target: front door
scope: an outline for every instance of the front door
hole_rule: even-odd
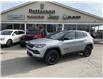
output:
[[[62,46],[64,53],[65,54],[70,52],[74,52],[76,48],[75,45],[75,32],[66,32],[66,33],[63,38],[64,40]]]

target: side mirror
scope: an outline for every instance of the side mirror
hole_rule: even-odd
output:
[[[17,34],[13,33],[12,36],[15,36]]]

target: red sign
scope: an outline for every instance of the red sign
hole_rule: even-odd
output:
[[[27,16],[27,18],[32,19],[44,19],[44,16]]]

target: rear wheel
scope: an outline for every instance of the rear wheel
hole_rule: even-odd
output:
[[[21,44],[22,43],[18,44],[21,46],[19,47],[25,47],[25,44]]]
[[[83,56],[87,57],[91,55],[92,49],[90,46],[86,46],[83,53]]]
[[[25,47],[26,46],[25,42],[21,41],[20,41],[19,45],[22,47]]]
[[[45,60],[44,58],[46,64],[51,65],[56,64],[58,61],[60,57],[58,51],[56,50],[51,50],[47,52],[45,56]]]
[[[12,41],[13,40],[9,39],[6,44],[6,46],[11,46],[12,45]]]

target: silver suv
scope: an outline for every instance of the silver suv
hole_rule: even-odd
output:
[[[50,65],[54,64],[58,62],[59,58],[65,54],[73,52],[81,52],[84,54],[82,55],[86,57],[90,56],[93,48],[93,39],[88,32],[83,31],[71,30],[69,31],[64,31],[56,33],[51,35],[46,38],[38,39],[29,41],[28,43],[27,41],[27,53],[30,57],[31,56],[38,58],[42,58],[45,62],[45,63]]]

